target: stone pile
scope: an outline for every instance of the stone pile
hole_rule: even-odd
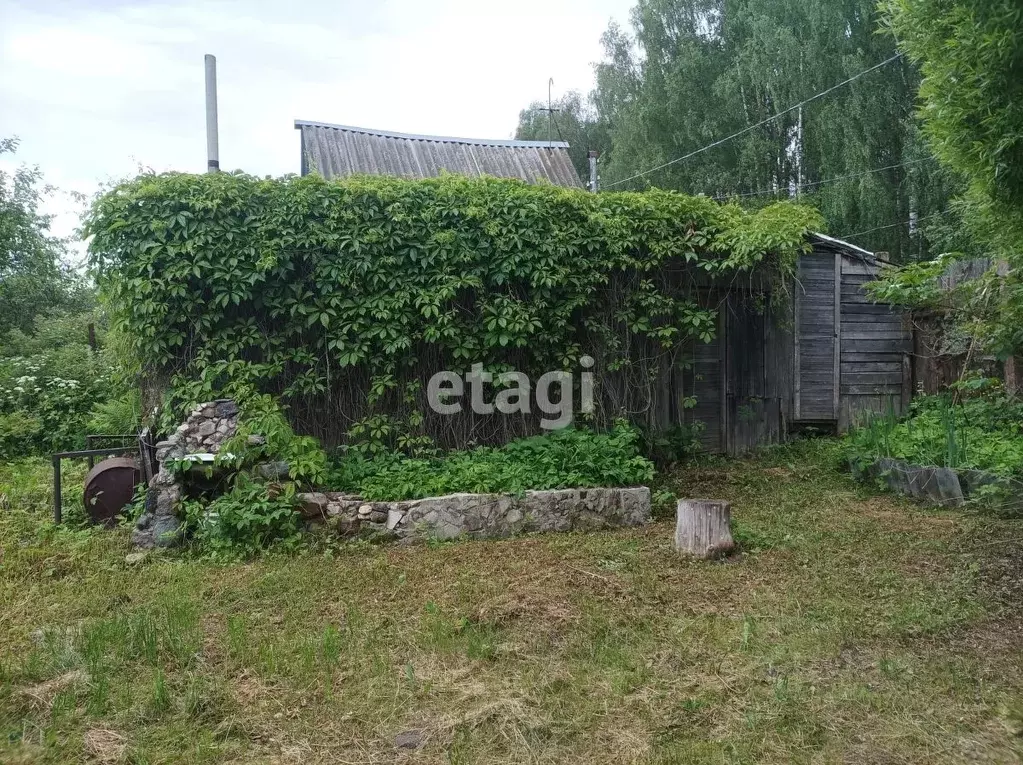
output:
[[[132,536],[133,545],[142,548],[173,546],[179,542],[181,533],[180,503],[183,497],[183,487],[178,477],[168,469],[167,463],[198,454],[216,455],[222,445],[237,432],[239,411],[237,405],[228,398],[199,405],[168,439],[156,444],[157,472],[151,480],[147,489],[144,513],[140,517]]]
[[[302,515],[311,523],[324,522],[336,527],[342,536],[372,534],[407,542],[430,539],[445,540],[459,537],[478,538],[500,538],[522,533],[579,530],[587,531],[644,524],[650,520],[650,490],[645,487],[530,491],[520,495],[498,494],[455,494],[438,497],[396,502],[371,502],[350,494],[313,492],[299,495]]]

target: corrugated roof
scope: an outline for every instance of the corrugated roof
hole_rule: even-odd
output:
[[[578,187],[582,184],[568,154],[568,144],[563,142],[488,140],[406,134],[355,127],[295,120],[295,128],[301,131],[302,175],[314,171],[328,178],[360,174],[391,175],[410,178],[436,177],[443,171],[470,176],[491,176],[522,179],[531,183],[546,182],[559,186]]]

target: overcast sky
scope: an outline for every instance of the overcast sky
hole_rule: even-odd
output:
[[[50,184],[91,195],[100,183],[133,174],[138,167],[202,173],[206,165],[205,146],[203,55],[212,52],[218,59],[221,167],[260,175],[298,172],[300,156],[295,118],[407,132],[486,138],[511,138],[519,110],[533,100],[546,99],[548,77],[555,78],[554,94],[593,87],[592,64],[601,57],[600,37],[612,19],[624,25],[634,0],[518,0],[512,3],[472,0],[277,0],[122,2],[115,0],[0,0],[0,137],[16,135],[22,140],[16,161],[40,165]],[[61,212],[58,231],[65,234],[76,224],[66,200],[54,203]]]

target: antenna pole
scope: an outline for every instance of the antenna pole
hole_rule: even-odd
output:
[[[553,78],[549,78],[548,107],[548,138],[549,146],[553,141],[553,117],[552,96]]]
[[[219,150],[217,92],[216,59],[213,54],[205,54],[205,90],[206,128],[208,164],[207,172],[219,172]]]

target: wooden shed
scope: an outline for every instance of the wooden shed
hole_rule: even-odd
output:
[[[846,242],[818,234],[813,236],[813,251],[799,259],[794,300],[794,366],[793,423],[833,427],[842,432],[869,413],[893,410],[899,414],[908,404],[912,393],[912,330],[908,315],[890,306],[873,302],[863,288],[866,283],[876,279],[887,263],[873,254]]]
[[[800,257],[795,280],[786,292],[770,293],[726,289],[708,293],[707,300],[719,307],[719,329],[714,341],[691,348],[689,367],[672,375],[672,398],[695,397],[696,405],[667,418],[690,425],[699,423],[701,445],[708,451],[738,454],[760,445],[783,442],[795,431],[809,427],[841,433],[871,412],[903,411],[913,391],[911,366],[912,338],[908,317],[897,309],[874,303],[863,288],[888,265],[874,254],[841,240],[817,234],[811,236],[812,251]]]

